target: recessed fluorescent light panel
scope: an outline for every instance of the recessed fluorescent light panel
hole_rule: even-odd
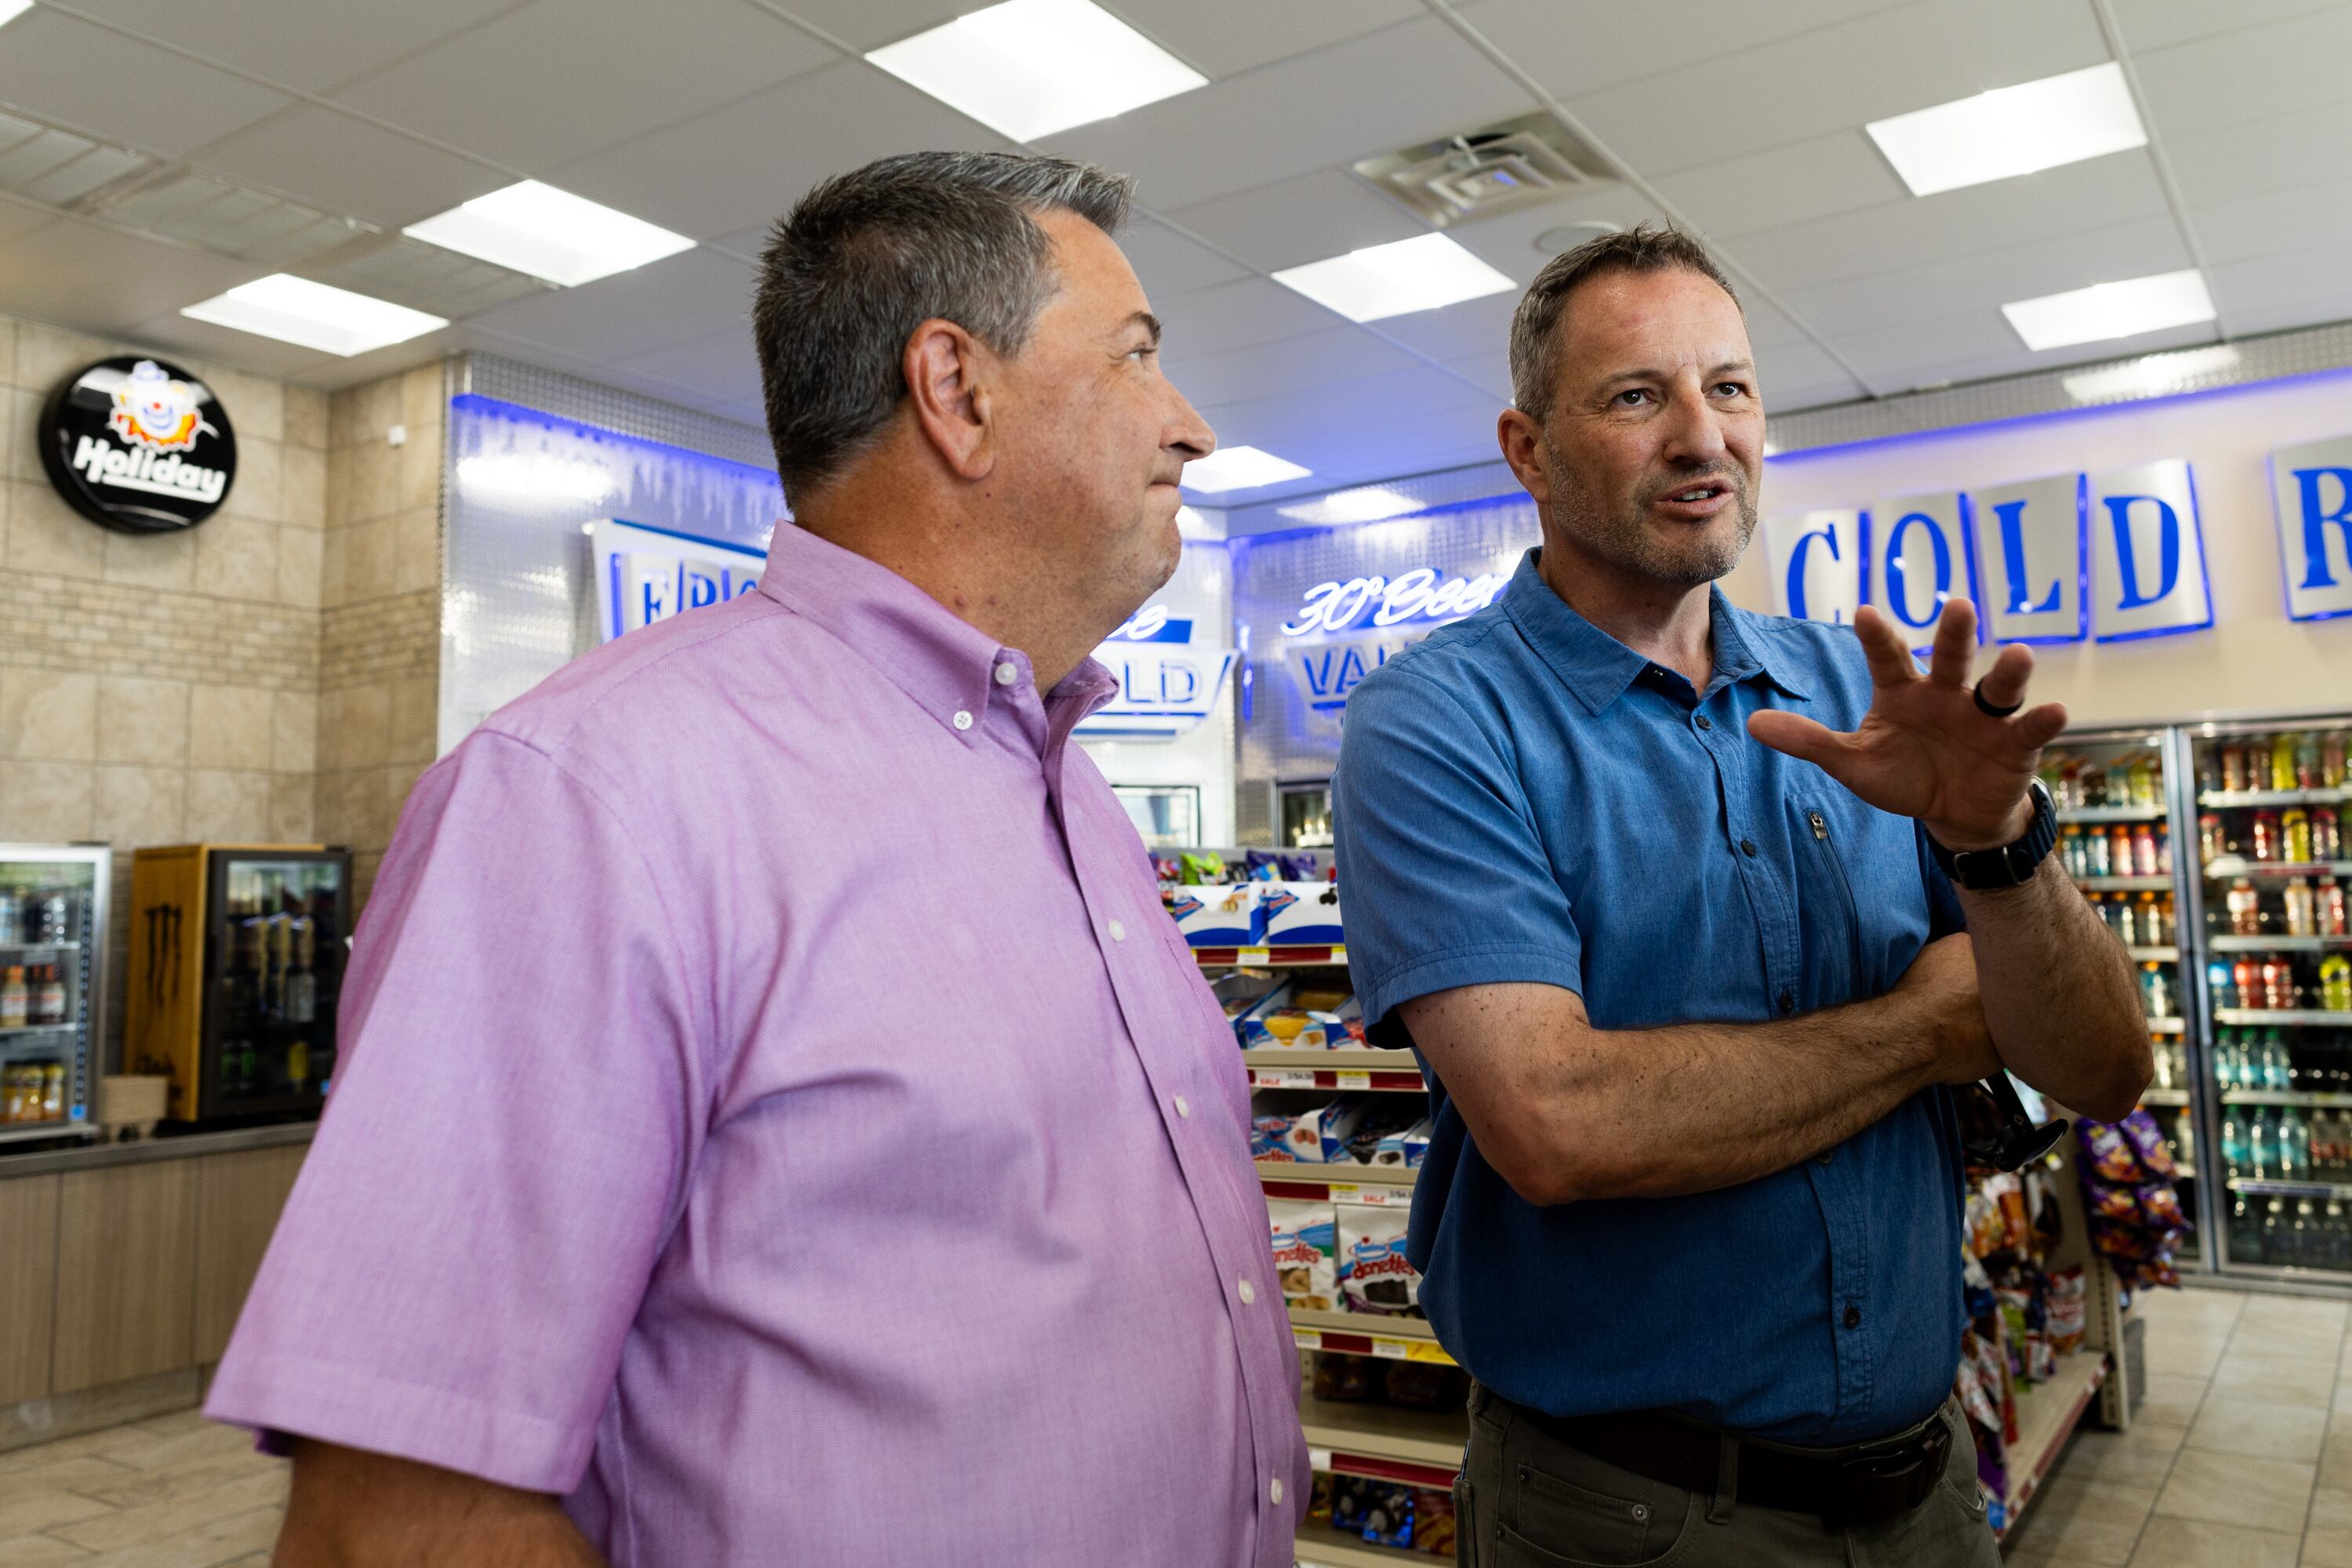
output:
[[[2002,310],[2029,349],[2037,351],[2132,336],[2162,329],[2213,321],[2217,314],[2200,271],[2190,269],[2100,285],[2002,305]]]
[[[0,26],[32,8],[35,0],[0,0]]]
[[[1208,458],[1186,464],[1181,481],[1183,488],[1208,494],[1256,488],[1309,476],[1312,470],[1254,447],[1241,446],[1220,448]]]
[[[1370,486],[1333,492],[1307,502],[1277,508],[1280,516],[1303,522],[1341,524],[1382,521],[1423,510],[1423,503],[1390,487]]]
[[[449,324],[446,319],[284,273],[266,277],[183,310],[183,316],[346,357],[404,342]]]
[[[1363,322],[1440,307],[1517,288],[1513,280],[1445,235],[1431,234],[1272,273],[1273,279],[1356,321]]]
[[[869,62],[1015,141],[1024,142],[1109,117],[1204,86],[1208,79],[1089,0],[1006,0],[866,55]]]
[[[1991,91],[1870,123],[1866,130],[1914,195],[1921,196],[2032,173],[2146,145],[2148,140],[2119,65],[2113,62]]]
[[[537,181],[527,180],[467,202],[403,230],[404,235],[562,286],[575,286],[692,248],[692,239]]]

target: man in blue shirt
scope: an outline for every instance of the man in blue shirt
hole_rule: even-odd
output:
[[[1948,1404],[1960,1336],[1958,1142],[1948,1089],[2006,1068],[2087,1115],[2124,1115],[2151,1075],[2130,964],[2047,852],[2055,826],[2033,771],[2064,710],[2022,707],[2032,655],[2006,647],[1970,688],[1973,608],[1950,602],[1923,675],[1890,624],[1865,608],[1853,630],[1745,614],[1710,586],[1739,560],[1756,522],[1765,422],[1740,308],[1705,249],[1683,235],[1642,230],[1601,238],[1550,262],[1519,306],[1510,343],[1517,406],[1500,416],[1502,450],[1539,509],[1544,534],[1498,602],[1392,658],[1353,691],[1333,791],[1351,956],[1366,1017],[1419,1053],[1436,1113],[1408,1237],[1429,1320],[1475,1381],[1459,1530],[1468,1568],[1524,1564],[1996,1563],[1965,1424]]]

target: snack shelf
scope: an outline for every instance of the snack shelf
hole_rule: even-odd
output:
[[[2144,1092],[2140,1098],[2143,1105],[2168,1107],[2185,1107],[2190,1103],[2190,1095],[2187,1089],[2151,1087]]]
[[[1372,1166],[1260,1160],[1255,1163],[1268,1198],[1349,1203],[1369,1206],[1405,1207],[1410,1205],[1418,1170],[1397,1166]]]
[[[2272,1026],[2352,1027],[2352,1011],[2264,1009],[2214,1009],[2213,1019],[2217,1024],[2227,1026]]]
[[[1346,966],[1348,960],[1344,945],[1306,946],[1193,948],[1197,962],[1204,967],[1272,967],[1300,966],[1314,967]]]
[[[2136,962],[2177,963],[2180,956],[2179,949],[2176,946],[2130,946],[2126,948],[2127,954]]]
[[[1384,1358],[1456,1364],[1437,1342],[1426,1320],[1295,1308],[1287,1309],[1295,1342],[1299,1349],[1328,1351]]]
[[[1253,1089],[1316,1089],[1423,1093],[1426,1088],[1411,1051],[1368,1048],[1314,1050],[1269,1048],[1242,1051],[1245,1065],[1250,1068]]]
[[[2221,857],[2207,863],[2204,868],[2205,879],[2211,881],[2241,878],[2288,878],[2298,876],[2315,878],[2326,876],[2352,877],[2352,860],[2297,862],[2249,860],[2240,857]]]
[[[1295,1537],[1294,1558],[1299,1568],[1395,1568],[1401,1564],[1430,1565],[1449,1560],[1406,1549],[1377,1546],[1319,1524],[1302,1524]]]
[[[2320,1091],[2277,1091],[2263,1089],[2229,1089],[2221,1098],[2225,1104],[2281,1105],[2326,1108],[2352,1108],[2352,1094]]]
[[[2315,787],[2282,790],[2223,791],[2206,791],[2199,793],[2198,803],[2200,806],[2221,808],[2238,806],[2282,806],[2302,805],[2335,805],[2352,799],[2352,790],[2346,787]]]
[[[2087,806],[2060,810],[2057,815],[2060,823],[2105,824],[2165,821],[2168,816],[2167,808],[2160,806]]]
[[[1299,1417],[1314,1468],[1404,1480],[1410,1485],[1449,1488],[1459,1465],[1467,1433],[1466,1414],[1461,1410],[1412,1410],[1377,1403],[1321,1400],[1309,1392],[1301,1394]],[[1402,1478],[1349,1461],[1423,1467],[1424,1472]]]
[[[2352,936],[2301,935],[2262,936],[2215,935],[2208,939],[2208,947],[2215,952],[2324,952],[2339,949],[2352,950]]]
[[[2023,1392],[2018,1401],[2019,1438],[2008,1450],[2009,1479],[2005,1512],[1996,1538],[2006,1537],[2035,1494],[2110,1369],[2105,1352],[2085,1351],[2058,1359],[2053,1377]]]
[[[2352,1198],[2352,1184],[2234,1177],[2229,1177],[2225,1184],[2230,1190],[2262,1194],[2322,1196],[2340,1199]]]
[[[2173,888],[2173,879],[2168,875],[2145,876],[2130,876],[2079,877],[2073,879],[2079,889],[2087,891],[2113,892],[2117,891],[2168,891]]]

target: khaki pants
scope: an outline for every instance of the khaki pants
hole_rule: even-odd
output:
[[[2000,1560],[1976,1479],[1973,1439],[1956,1405],[1948,1403],[1940,1416],[1956,1428],[1945,1474],[1932,1496],[1908,1514],[1884,1522],[1830,1530],[1815,1516],[1728,1502],[1643,1478],[1559,1442],[1518,1418],[1508,1402],[1474,1385],[1469,1441],[1456,1491],[1458,1568],[2000,1568]]]

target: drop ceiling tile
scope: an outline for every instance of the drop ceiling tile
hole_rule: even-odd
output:
[[[1817,137],[1894,114],[2103,62],[2110,57],[2090,6],[2076,0],[1980,0],[1969,5],[1924,2],[1875,12],[1720,58],[1676,68],[1665,99],[1652,82],[1629,83],[1570,98],[1568,104],[1615,153],[1650,178],[1715,163],[1758,149]]]
[[[1758,381],[1768,415],[1803,405],[1795,400],[1820,387],[1852,386],[1852,378],[1836,359],[1817,344],[1802,342],[1758,351]]]
[[[2352,79],[2343,63],[2352,53],[2352,8],[2340,7],[2242,29],[2166,48],[2135,53],[2135,64],[2156,133],[2165,141],[2270,117],[2287,104],[2303,110],[2319,104],[2340,104],[2352,96]]]
[[[755,283],[751,269],[728,258],[698,248],[573,289],[544,292],[492,308],[469,320],[495,332],[598,362],[614,362],[739,331],[750,337],[749,312]]]
[[[1175,361],[1302,336],[1344,324],[1343,318],[1267,279],[1250,278],[1192,291],[1153,303],[1164,324],[1166,353]]]
[[[1640,223],[1663,224],[1664,216],[1630,186],[1611,182],[1535,206],[1461,224],[1444,232],[1524,288],[1550,258],[1551,251],[1538,248],[1537,240],[1554,227],[1598,220],[1628,229]]]
[[[820,178],[848,172],[886,154],[933,149],[1009,150],[1010,144],[941,104],[860,61],[845,61],[549,171],[549,182],[659,225],[699,237],[756,234],[782,216]]]
[[[1810,334],[1784,311],[1769,302],[1750,298],[1742,298],[1741,304],[1751,346],[1760,352],[1766,348],[1812,342]]]
[[[719,402],[757,402],[761,396],[761,373],[751,327],[747,320],[740,327],[708,338],[630,357],[618,363],[618,368],[651,376],[691,391],[702,400]]]
[[[68,216],[0,242],[0,312],[48,321],[95,335],[120,337],[151,317],[204,300],[254,278],[252,265],[147,239]]]
[[[78,128],[98,140],[129,143],[169,155],[181,155],[281,110],[293,100],[285,95],[47,6],[39,5],[8,24],[0,37],[0,99],[21,111]]]
[[[281,378],[299,378],[328,364],[335,356],[181,316],[176,310],[161,312],[133,325],[124,334],[131,342],[255,374]]]
[[[1249,268],[1147,216],[1137,216],[1121,230],[1117,239],[1150,297],[1156,302],[1194,289],[1249,276]]]
[[[55,221],[58,216],[53,209],[39,206],[0,195],[0,240],[5,240],[31,231]]]
[[[1950,316],[2096,284],[2182,269],[2195,264],[2168,213],[2076,234],[2042,236],[2000,248],[1956,256],[1924,258],[1911,265],[1782,295],[1782,301],[1800,318],[1831,337],[1899,326],[1908,321]]]
[[[2147,153],[2134,150],[2025,176],[1882,205],[1746,236],[1722,247],[1782,297],[1846,277],[1869,276],[2050,237],[2165,215],[2169,211]]]
[[[1348,163],[1526,111],[1531,106],[1516,82],[1434,18],[1424,18],[1331,46],[1043,140],[1044,150],[1133,174],[1148,207],[1172,209],[1320,168]]]
[[[297,106],[207,147],[192,161],[214,174],[274,189],[331,212],[353,215],[389,228],[400,227],[511,183],[511,176],[488,164],[443,152],[405,135],[370,124],[332,110],[308,104]]]
[[[841,58],[835,50],[765,12],[734,0],[666,0],[658,6],[612,5],[609,0],[537,0],[341,89],[333,96],[339,102],[531,174],[569,162]]]
[[[2215,340],[2214,327],[2201,324],[2034,353],[2027,350],[2002,315],[1994,309],[1836,338],[1836,345],[1860,366],[1881,391],[1890,393],[2090,363]]]
[[[1446,362],[1450,368],[1471,378],[1496,398],[1507,403],[1512,398],[1512,386],[1507,347],[1498,347]]]
[[[2211,289],[2224,322],[2233,333],[2252,333],[2352,319],[2352,274],[2346,271],[2341,246],[2317,245],[2282,250],[2257,257],[2214,264],[2210,277]]]
[[[1286,0],[1270,6],[1259,0],[1108,0],[1105,7],[1214,80],[1427,14],[1418,0]]]
[[[1509,327],[1523,291],[1514,289],[1434,310],[1396,316],[1366,324],[1371,331],[1435,361],[1447,362],[1484,351],[1507,349]]]
[[[1168,216],[1257,268],[1273,270],[1333,257],[1359,248],[1412,237],[1429,232],[1428,225],[1375,193],[1350,173],[1328,168],[1177,209]]]
[[[1637,6],[1567,6],[1555,0],[1483,0],[1459,7],[1465,17],[1557,96],[1571,96],[1687,68],[1694,63],[1741,53],[1900,5],[1904,0],[1781,0],[1762,6],[1745,0],[1667,0]]]
[[[1790,415],[1835,405],[1863,400],[1870,395],[1857,381],[1841,372],[1817,380],[1791,385],[1783,384],[1770,397],[1770,412],[1779,415]]]
[[[348,358],[330,358],[318,368],[303,373],[300,379],[307,384],[331,390],[361,384],[422,365],[432,364],[451,354],[474,347],[493,348],[491,344],[475,341],[461,323],[404,342]],[[550,368],[570,368],[551,364]]]
[[[153,0],[73,0],[79,8],[152,38],[305,91],[320,91],[518,5],[520,0],[400,0],[400,4],[322,6],[315,0],[237,0],[236,4],[160,5]]]
[[[1417,367],[1356,378],[1317,390],[1313,396],[1260,396],[1204,407],[1201,411],[1225,443],[1255,445],[1289,458],[1283,442],[1336,431],[1356,432],[1370,440],[1391,445],[1417,438],[1427,423],[1444,415],[1462,421],[1480,415],[1490,424],[1499,406],[1495,398],[1438,366]]]
[[[2346,173],[2343,142],[2345,114],[2341,105],[2329,103],[2194,134],[2163,134],[2162,142],[2178,183],[2193,216],[2210,205],[2294,187],[2333,183]]]
[[[2341,0],[2229,0],[2229,4],[2215,4],[2210,0],[2111,0],[2126,49],[2136,56],[2179,43],[2327,9]]]
[[[2213,264],[2251,259],[2284,252],[2324,250],[2340,257],[2352,252],[2352,179],[2340,178],[2332,184],[2297,187],[2207,205],[2195,210],[2193,223],[2204,255]]]
[[[1883,204],[1913,199],[1876,148],[1858,127],[1847,129],[1659,178],[1656,188],[1709,240],[1724,240]]]
[[[1412,368],[1422,362],[1356,326],[1340,326],[1277,342],[1168,361],[1165,371],[1172,384],[1198,406],[1260,396],[1294,395],[1369,375]]]

